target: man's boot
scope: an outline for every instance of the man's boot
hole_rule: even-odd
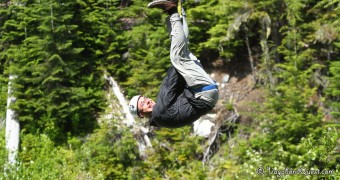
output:
[[[157,8],[161,9],[169,14],[171,14],[177,11],[177,6],[178,0],[155,0],[147,5],[149,6],[147,7],[152,8]]]

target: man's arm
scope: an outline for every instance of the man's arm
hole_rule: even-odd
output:
[[[157,97],[156,105],[154,107],[150,121],[150,125],[155,125],[155,121],[153,121],[161,118],[159,117],[169,117],[172,113],[171,111],[175,110],[173,107],[174,103],[176,102],[179,95],[183,94],[184,89],[186,85],[186,83],[184,79],[177,71],[172,65],[168,70],[166,75],[161,85],[159,93]]]

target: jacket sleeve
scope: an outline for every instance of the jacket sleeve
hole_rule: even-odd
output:
[[[186,83],[184,79],[177,71],[173,66],[172,66],[168,69],[167,74],[163,80],[157,99],[156,104],[153,110],[151,119],[150,120],[150,125],[153,126],[158,126],[156,121],[162,121],[165,117],[169,117],[170,114],[175,114],[172,112],[174,109],[174,105],[178,98],[180,94],[182,94],[186,85]]]
[[[168,72],[166,79],[165,77],[165,81],[164,85],[160,88],[162,88],[161,91],[163,91],[162,96],[157,98],[161,98],[164,103],[164,108],[168,108],[172,106],[177,100],[178,96],[183,93],[186,83],[184,79],[176,69],[172,66],[171,67]]]

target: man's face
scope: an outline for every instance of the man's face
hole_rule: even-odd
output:
[[[149,117],[152,111],[155,104],[156,104],[153,100],[143,96],[142,95],[139,99],[137,105],[138,103],[138,110],[140,117]]]

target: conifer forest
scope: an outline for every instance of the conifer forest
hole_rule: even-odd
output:
[[[279,179],[340,179],[340,0],[187,0],[183,2],[190,31],[190,49],[200,60],[204,68],[219,84],[220,100],[210,114],[213,123],[220,122],[219,126],[212,127],[210,134],[206,136],[197,135],[192,125],[175,129],[148,127],[147,119],[136,119],[133,125],[124,124],[126,117],[108,77],[116,81],[127,102],[134,95],[143,94],[156,100],[160,85],[171,63],[169,54],[170,40],[164,23],[167,14],[158,9],[151,9],[146,6],[152,0],[0,0],[0,179],[89,179],[93,180],[110,179],[152,180],[156,179],[179,180]],[[18,136],[17,150],[11,153],[7,133],[15,130],[8,125],[9,117],[17,121]]]

